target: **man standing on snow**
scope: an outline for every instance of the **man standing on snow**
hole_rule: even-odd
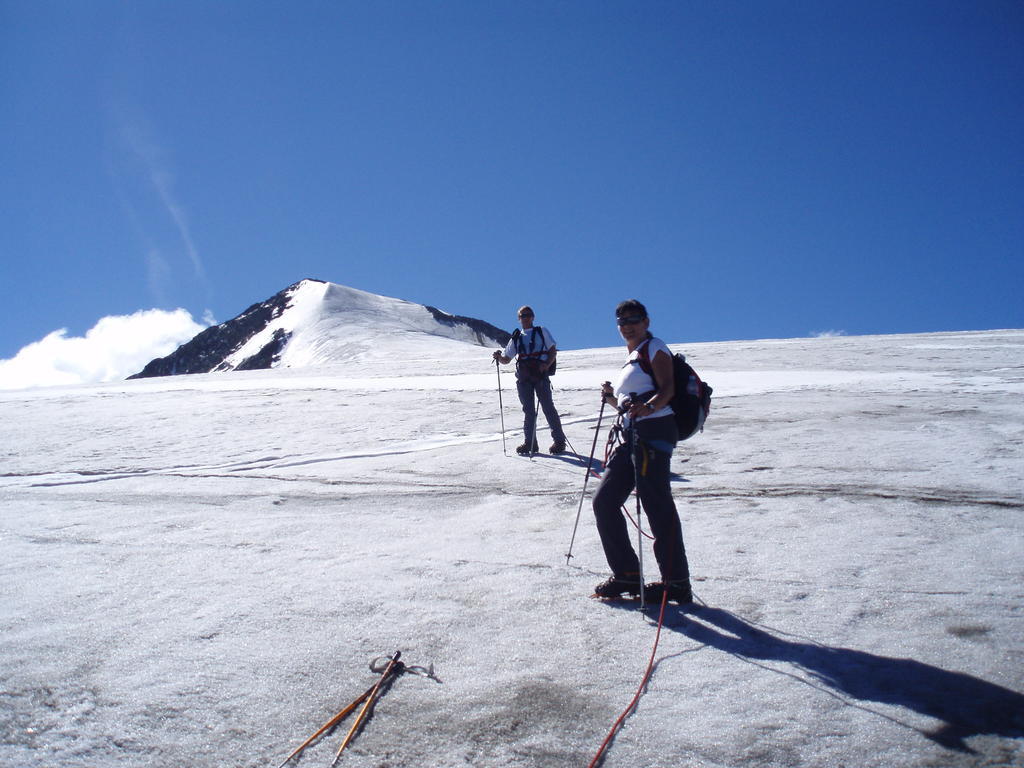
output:
[[[534,311],[528,306],[522,306],[517,314],[522,329],[517,329],[504,350],[495,350],[493,359],[507,365],[515,357],[517,358],[516,371],[518,395],[524,411],[524,443],[516,448],[517,454],[526,455],[539,451],[536,436],[536,401],[539,400],[552,435],[553,442],[549,449],[550,454],[559,454],[565,451],[566,440],[558,413],[553,403],[549,376],[555,365],[557,352],[554,338],[547,330],[533,325]]]

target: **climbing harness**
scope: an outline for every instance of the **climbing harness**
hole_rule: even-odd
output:
[[[622,413],[620,413],[610,431],[605,450],[604,466],[607,466],[618,447],[624,444],[622,433],[626,430],[623,425]],[[627,507],[623,505],[621,510],[626,518],[640,533],[643,537],[653,541],[655,537],[643,530],[639,520],[639,513],[636,519],[631,515]],[[646,476],[648,453],[645,448],[644,455],[643,470],[640,476]],[[637,495],[637,502],[639,507],[639,497],[638,484],[634,489]],[[638,479],[634,476],[634,483]],[[642,441],[637,441],[642,445]]]

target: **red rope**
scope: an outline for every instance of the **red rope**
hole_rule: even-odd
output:
[[[653,535],[649,534],[641,528],[639,524],[630,514],[625,506],[622,506],[622,511],[625,516],[640,533],[644,537],[653,541],[655,538]]]
[[[588,768],[594,768],[598,765],[611,742],[626,718],[635,707],[647,684],[652,674],[656,653],[660,638],[668,595],[667,587],[663,592],[656,636],[646,671],[642,680],[632,700],[613,725],[591,762],[589,763]]]
[[[668,595],[667,584],[663,591],[655,640],[645,673],[637,690],[632,699],[613,725],[587,768],[596,768],[602,760],[607,749],[626,719],[636,706],[653,672],[654,663],[663,625]],[[634,526],[646,537],[653,540],[655,536],[645,533],[633,519],[624,505],[622,511]],[[606,445],[605,466],[607,465],[610,455],[613,450],[613,436],[609,434],[609,439]],[[638,494],[639,489],[635,489]]]

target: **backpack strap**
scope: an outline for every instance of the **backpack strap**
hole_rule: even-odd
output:
[[[517,348],[520,357],[535,358],[539,358],[548,348],[545,344],[545,338],[543,328],[539,326],[533,326],[532,330],[536,332],[531,335],[530,349],[527,351],[523,340],[524,334],[518,328],[512,336],[517,340]],[[534,348],[539,340],[540,349],[535,351]]]
[[[649,354],[649,344],[653,336],[649,334],[637,349],[637,361],[643,371],[649,375],[657,388],[657,384]]]
[[[546,352],[548,348],[546,345],[546,338],[544,333],[544,329],[540,326],[535,326],[537,334],[534,336],[534,340],[539,340],[540,348],[537,353],[538,357]]]

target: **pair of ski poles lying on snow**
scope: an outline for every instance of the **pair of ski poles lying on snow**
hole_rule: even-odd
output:
[[[380,679],[352,702],[337,713],[287,757],[277,768],[282,768],[311,744],[334,727],[362,705],[356,718],[337,752],[331,765],[336,765],[340,759],[343,752],[363,725],[370,714],[375,703],[395,678],[406,672],[434,678],[433,668],[409,667],[400,661],[401,651],[397,651],[390,657],[377,657],[370,662],[370,670],[381,675]]]

